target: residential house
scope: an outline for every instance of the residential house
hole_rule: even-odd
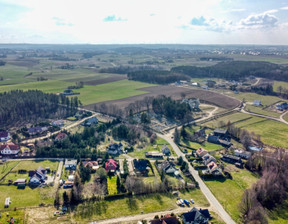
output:
[[[0,131],[0,141],[7,141],[12,138],[11,137],[11,136],[9,132],[5,131]]]
[[[196,155],[201,158],[208,153],[205,149],[201,148],[200,147],[197,151],[196,149]]]
[[[211,161],[208,165],[207,163],[207,167],[210,174],[217,175],[222,175],[222,171],[214,161]]]
[[[282,111],[288,109],[288,104],[285,102],[281,103],[276,104],[276,109]]]
[[[84,126],[90,126],[94,124],[97,124],[98,123],[98,119],[95,117],[91,117],[93,118],[90,118],[86,120],[81,124]]]
[[[166,144],[165,144],[161,147],[161,151],[164,155],[169,156],[171,155],[171,151],[170,150]]]
[[[175,164],[172,162],[170,162],[166,160],[165,161],[158,165],[158,168],[167,174],[173,175],[178,169],[175,168]]]
[[[145,156],[148,158],[160,159],[163,158],[164,154],[158,151],[148,151],[150,152],[145,152]]]
[[[244,159],[249,159],[251,156],[251,152],[246,151],[242,150],[235,149],[237,150],[234,151],[234,155]]]
[[[48,127],[30,127],[32,128],[28,128],[28,131],[29,135],[33,136],[34,135],[40,134],[48,130]]]
[[[4,155],[9,156],[14,155],[14,156],[18,154],[20,152],[20,148],[19,145],[15,145],[14,143],[8,143],[10,144],[6,144],[0,145],[0,149],[1,155]]]
[[[96,161],[84,161],[82,162],[84,167],[89,167],[93,170],[95,171],[96,170],[99,168],[98,162]]]
[[[180,102],[183,103],[185,103],[189,105],[190,109],[195,110],[193,109],[197,109],[198,111],[200,103],[199,99],[184,99]]]
[[[68,137],[66,133],[64,133],[60,132],[60,134],[59,132],[55,138],[55,141],[62,141]]]
[[[162,217],[158,219],[154,219],[149,221],[150,224],[178,224],[179,222],[176,216],[169,216],[167,217]]]
[[[254,106],[261,106],[262,104],[261,105],[261,100],[254,100],[253,103]]]
[[[65,122],[62,120],[57,120],[55,121],[54,121],[50,124],[52,124],[52,126],[60,127],[64,126]]]
[[[29,184],[32,185],[40,185],[40,184],[45,182],[47,172],[46,169],[45,169],[41,167],[40,166],[37,170],[29,171]]]
[[[207,154],[202,157],[202,158],[205,165],[206,165],[213,161],[214,162],[216,163],[217,160],[212,156],[209,154]]]
[[[64,185],[63,183],[63,188],[66,189],[68,188],[72,188],[74,184],[74,182],[72,181],[66,180],[68,181],[65,181]]]
[[[182,214],[183,222],[183,224],[208,224],[211,217],[209,213],[209,211],[208,212],[200,209],[199,211],[197,208],[193,207],[194,208],[190,211]],[[209,214],[209,217],[208,215]]]
[[[233,164],[238,163],[242,164],[243,163],[240,157],[231,155],[226,155],[228,154],[224,155],[221,157],[221,161],[222,160],[225,162]]]
[[[118,143],[112,143],[114,144],[110,144],[107,149],[107,153],[111,155],[118,155],[123,153],[123,147],[122,143],[116,144]]]
[[[205,138],[206,136],[205,130],[207,129],[203,128],[202,129],[198,129],[198,130],[194,132],[194,135],[198,137]]]
[[[149,161],[145,159],[134,159],[133,162],[134,170],[137,175],[147,175],[149,171],[148,169],[149,167]]]
[[[64,166],[66,170],[76,170],[77,164],[77,160],[75,159],[65,159],[65,163]]]
[[[106,171],[109,172],[115,172],[117,168],[118,163],[113,159],[110,159],[106,162],[105,167]]]

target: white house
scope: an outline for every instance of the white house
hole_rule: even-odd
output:
[[[0,134],[0,141],[9,141],[7,140],[11,139],[11,137],[10,133],[5,131],[1,131]]]
[[[8,143],[10,144],[5,144],[0,146],[0,151],[2,155],[17,155],[19,153],[20,149],[20,147],[19,146],[12,143]]]

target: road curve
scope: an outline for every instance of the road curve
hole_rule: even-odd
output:
[[[207,199],[215,212],[222,218],[225,223],[230,224],[236,224],[235,222],[225,210],[203,181],[198,174],[198,173],[191,165],[186,158],[184,154],[178,147],[171,138],[171,134],[164,135],[160,134],[157,133],[157,136],[165,140],[169,143],[176,153],[177,155],[182,157],[184,161],[188,163],[190,173],[191,173],[194,178],[198,183],[200,189]]]

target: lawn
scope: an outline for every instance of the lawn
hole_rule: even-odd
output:
[[[126,198],[114,200],[109,200],[97,202],[91,205],[83,204],[78,206],[76,214],[75,219],[83,221],[99,220],[131,215],[140,214],[143,210],[143,213],[155,212],[160,211],[164,211],[177,208],[176,201],[176,197],[169,194],[149,194],[151,195],[135,196],[131,198]],[[196,207],[202,206],[206,207],[210,205],[200,190],[196,189],[188,192],[181,193],[180,196],[184,199],[188,199],[193,198],[195,202]],[[90,206],[91,212],[80,212],[86,210],[87,211]],[[93,208],[97,207],[97,210],[93,209]],[[83,213],[82,217],[80,214]]]
[[[176,154],[168,142],[163,139],[159,138],[157,138],[155,143],[153,144],[149,144],[149,145],[142,149],[137,149],[136,146],[133,152],[129,152],[128,155],[134,158],[142,159],[145,158],[145,153],[151,151],[158,151],[160,152],[162,146],[165,144],[167,145],[171,152],[172,157],[173,156],[177,156]],[[157,145],[156,149],[155,147],[154,149],[154,145]]]
[[[16,207],[38,206],[42,203],[47,204],[53,204],[55,193],[51,187],[41,188],[35,188],[33,189],[27,186],[26,187],[25,189],[17,189],[17,186],[11,185],[9,186],[5,185],[1,185],[0,188],[0,207],[4,209],[4,204],[6,197],[10,197],[12,202],[10,205],[10,209]]]
[[[108,190],[108,194],[111,195],[117,194],[117,186],[116,181],[117,183],[117,177],[115,176],[109,176],[107,179]]]
[[[182,141],[181,145],[182,144],[195,149],[203,148],[207,150],[208,151],[213,151],[221,149],[223,149],[223,146],[216,144],[215,144],[208,142],[207,141],[202,144],[196,143],[197,142],[183,141],[185,142]]]
[[[215,180],[213,181],[205,181],[206,184],[225,209],[237,223],[241,223],[240,217],[239,206],[240,201],[241,203],[242,196],[246,188],[247,189],[248,188],[258,180],[252,173],[246,170],[239,170],[238,168],[238,172],[232,171],[231,174],[232,174],[233,180],[227,179],[227,180],[223,182]]]
[[[12,217],[14,218],[14,224],[21,224],[25,222],[23,222],[24,220],[24,216],[25,210],[17,210],[15,211],[8,211],[9,215],[7,216],[6,212],[2,214],[2,217],[0,217],[0,223],[2,224],[7,223],[7,224],[10,222],[6,222]]]

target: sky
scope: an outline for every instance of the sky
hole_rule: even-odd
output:
[[[255,44],[288,45],[288,0],[0,0],[0,43],[29,43],[62,44],[190,44]]]

